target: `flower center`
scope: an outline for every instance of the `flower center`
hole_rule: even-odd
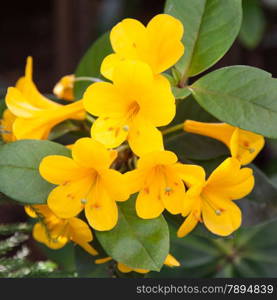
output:
[[[206,194],[202,193],[201,192],[201,197],[206,204],[208,204],[208,206],[210,206],[216,215],[219,216],[224,212],[224,209],[221,208],[216,205],[209,197],[208,198]]]
[[[134,118],[138,113],[140,109],[140,108],[139,104],[135,101],[133,101],[129,106],[127,110],[128,112],[128,119],[130,120]]]

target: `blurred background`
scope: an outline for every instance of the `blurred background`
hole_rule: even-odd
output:
[[[6,1],[1,4],[0,19],[1,36],[0,61],[0,86],[3,92],[7,86],[12,85],[23,72],[26,57],[31,54],[34,58],[35,68],[35,79],[41,91],[47,93],[51,92],[54,83],[63,75],[74,72],[78,62],[91,43],[102,34],[123,18],[130,17],[139,19],[145,24],[155,15],[162,12],[165,0],[53,0],[43,1],[27,0],[25,1],[17,1],[16,6],[13,1]],[[270,72],[277,78],[277,60],[275,59],[277,47],[277,0],[244,0],[245,20],[246,24],[243,28],[240,37],[229,52],[214,68],[235,64],[245,64],[260,67]]]
[[[0,97],[3,98],[7,87],[15,84],[16,80],[23,75],[27,55],[31,55],[34,59],[34,80],[42,93],[51,93],[54,85],[63,75],[73,73],[80,59],[91,44],[103,33],[110,29],[119,21],[127,17],[135,18],[146,24],[155,15],[163,11],[165,0],[52,0],[44,1],[27,0],[23,1],[5,1],[1,3],[0,20],[1,45],[0,50]],[[241,64],[255,66],[272,73],[273,77],[277,77],[277,0],[243,0],[244,17],[240,35],[230,50],[212,69],[216,69],[224,66]],[[265,172],[277,182],[277,143],[269,140],[266,146],[255,162]],[[48,258],[55,260],[58,254],[62,258],[61,262],[73,268],[73,261],[66,261],[65,251],[55,255],[50,251],[34,242],[32,238],[28,238],[26,242],[28,246],[32,250],[29,256],[32,260],[44,260]],[[25,222],[27,218],[22,207],[11,203],[1,206],[0,213],[0,223],[8,224],[15,222]],[[11,257],[17,251],[16,247],[10,254]]]

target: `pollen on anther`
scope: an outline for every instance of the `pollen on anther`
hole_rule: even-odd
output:
[[[215,212],[216,215],[220,216],[222,212],[220,209],[216,209]]]
[[[172,188],[170,187],[166,187],[165,190],[166,193],[168,193],[172,191]]]
[[[81,199],[81,204],[86,204],[87,203],[87,199]]]

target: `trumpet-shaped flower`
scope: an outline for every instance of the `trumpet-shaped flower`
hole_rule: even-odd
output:
[[[115,201],[123,201],[128,199],[128,195],[123,175],[117,171],[109,168],[117,155],[117,151],[109,151],[101,144],[89,138],[81,138],[72,147],[72,158],[56,155],[48,156],[43,159],[40,165],[39,170],[42,177],[48,181],[58,186],[51,191],[48,198],[48,206],[53,210],[56,215],[62,218],[67,218],[74,217],[84,209],[87,220],[92,227],[97,230],[110,230],[116,225],[118,217],[118,209]]]
[[[238,206],[232,200],[241,199],[251,192],[254,186],[254,178],[252,169],[248,168],[241,168],[240,162],[234,158],[228,158],[214,170],[207,180],[205,180],[205,172],[202,167],[193,165],[183,165],[182,168],[184,182],[189,188],[184,199],[183,205],[182,216],[187,217],[179,229],[177,234],[179,238],[184,236],[194,229],[198,222],[203,220],[206,227],[213,233],[222,236],[228,236],[241,226],[241,212]]]
[[[141,23],[134,19],[125,19],[112,28],[110,38],[113,49],[115,53],[107,56],[103,61],[101,68],[101,73],[107,78],[111,80],[113,79],[113,72],[116,65],[121,61],[127,59],[143,61],[149,65],[155,75],[163,72],[175,64],[184,53],[184,47],[181,41],[183,34],[183,25],[178,19],[166,14],[159,14],[150,21],[146,27]]]
[[[144,155],[138,160],[137,169],[128,172],[124,174],[131,193],[139,192],[136,202],[136,209],[138,216],[144,219],[149,219],[158,217],[162,213],[164,209],[167,209],[170,213],[175,214],[181,213],[183,200],[185,196],[185,187],[182,178],[182,164],[177,163],[177,157],[173,152],[167,151],[156,151]]]
[[[109,148],[113,148],[118,146],[126,140],[128,140],[130,146],[134,152],[138,155],[148,152],[163,149],[162,135],[156,127],[167,125],[173,118],[175,114],[175,100],[171,90],[170,85],[167,79],[160,75],[154,78],[151,69],[147,64],[137,61],[126,61],[120,63],[115,69],[113,83],[98,82],[91,85],[86,91],[83,99],[86,110],[91,114],[99,117],[93,124],[91,131],[92,137]]]
[[[126,273],[135,272],[143,274],[149,273],[150,271],[145,269],[135,268],[128,267],[128,266],[122,263],[118,262],[117,261],[117,266],[118,270],[122,273]],[[170,254],[168,254],[164,262],[164,265],[171,267],[176,267],[180,266],[180,263]],[[96,264],[100,264],[105,263],[112,260],[112,258],[110,257],[105,257],[107,258],[97,259],[95,261]]]
[[[58,83],[54,86],[53,93],[60,99],[62,99],[70,101],[74,100],[73,90],[74,86],[74,81],[75,77],[72,73],[71,75],[67,75],[61,78]]]
[[[24,139],[47,139],[49,133],[54,126],[68,119],[74,119],[81,120],[85,118],[85,113],[82,101],[80,101],[67,105],[61,105],[46,98],[40,94],[32,80],[32,58],[28,56],[26,68],[25,76],[19,79],[15,87],[9,87],[5,100],[9,110],[17,117],[13,124],[13,133],[17,140]]]
[[[33,218],[38,218],[39,222],[34,225],[33,230],[33,235],[34,239],[44,244],[52,249],[59,249],[65,246],[69,241],[73,241],[84,249],[92,255],[98,255],[97,251],[88,243],[93,240],[93,236],[91,231],[89,227],[85,222],[80,219],[75,217],[71,218],[65,219],[60,218],[51,211],[47,205],[34,205],[32,206],[25,206],[25,210],[28,215]]]
[[[0,120],[0,131],[3,141],[8,142],[12,142],[16,140],[16,139],[13,133],[13,124],[16,118],[16,116],[12,114],[10,110],[8,109],[6,109],[3,114],[2,120]]]
[[[242,165],[246,165],[253,161],[258,154],[264,146],[265,142],[264,137],[258,134],[249,131],[243,130],[225,123],[206,123],[189,120],[184,121],[184,130],[188,132],[206,136],[216,139],[224,143],[230,150],[232,157],[236,158],[240,161]]]

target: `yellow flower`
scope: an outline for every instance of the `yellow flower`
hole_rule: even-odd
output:
[[[135,272],[143,274],[149,273],[150,271],[145,269],[135,268],[131,268],[124,264],[119,262],[117,262],[117,267],[120,272],[124,273]],[[180,263],[170,254],[169,253],[164,262],[164,265],[166,265],[170,267],[176,267],[180,266]],[[105,257],[107,258],[97,259],[95,261],[96,264],[100,264],[105,263],[112,260],[112,258],[110,257]]]
[[[60,80],[55,86],[53,90],[53,93],[60,99],[62,99],[70,101],[74,100],[73,90],[74,86],[74,81],[75,77],[72,73],[72,75],[67,75],[61,78]]]
[[[163,144],[162,135],[156,127],[167,125],[174,118],[175,112],[175,100],[171,90],[170,85],[167,79],[160,75],[154,78],[151,69],[147,64],[137,61],[127,61],[119,63],[114,71],[114,78],[113,83],[99,82],[92,84],[86,91],[83,99],[86,110],[91,114],[99,117],[93,124],[91,132],[93,138],[104,144],[106,147],[111,148],[117,147],[127,139],[131,148],[137,155],[156,150],[163,150]]]
[[[84,209],[86,217],[89,223],[94,229],[102,231],[111,229],[116,225],[118,217],[118,209],[115,201],[123,201],[128,199],[128,194],[123,175],[117,171],[109,168],[117,155],[117,151],[109,151],[105,149],[103,145],[89,138],[81,138],[72,147],[72,158],[56,155],[48,156],[43,159],[40,165],[39,170],[42,177],[48,181],[58,186],[51,191],[48,198],[48,205],[60,218],[69,218],[75,216]]]
[[[258,134],[249,131],[243,130],[225,123],[207,123],[188,120],[184,122],[184,129],[185,131],[210,137],[218,140],[224,143],[230,150],[232,157],[236,158],[240,161],[242,165],[246,165],[253,161],[258,154],[264,146],[265,142],[264,137]]]
[[[33,231],[33,235],[34,239],[44,244],[50,248],[55,249],[59,249],[65,246],[69,241],[73,241],[84,249],[92,255],[98,255],[97,251],[88,243],[93,240],[93,236],[91,231],[86,223],[80,219],[75,217],[71,218],[65,219],[60,218],[51,211],[47,205],[34,205],[32,206],[25,206],[25,210],[28,215],[33,218],[40,218],[39,222],[34,225]]]
[[[4,119],[0,120],[0,130],[2,137],[3,141],[8,142],[12,142],[16,140],[15,136],[14,136],[12,128],[13,128],[13,124],[16,118],[16,116],[12,114],[10,110],[8,109],[6,109],[3,114],[3,118]]]
[[[121,61],[127,59],[143,61],[149,65],[155,75],[163,72],[175,64],[184,53],[184,47],[181,41],[183,34],[183,26],[181,22],[172,16],[165,14],[159,14],[150,21],[146,27],[141,23],[134,19],[125,19],[112,28],[110,38],[113,49],[115,53],[107,56],[103,61],[101,67],[101,73],[108,79],[112,80],[114,76],[113,72],[116,65]]]
[[[198,222],[203,220],[206,227],[213,233],[222,236],[227,236],[240,227],[241,223],[241,212],[239,208],[232,200],[241,199],[251,192],[254,186],[254,178],[252,169],[248,168],[240,168],[240,162],[234,158],[228,158],[215,169],[207,180],[205,180],[205,172],[202,167],[193,165],[183,165],[182,168],[184,182],[189,188],[184,199],[183,205],[182,216],[187,217],[179,229],[177,234],[179,238],[184,236],[194,229]]]
[[[53,127],[67,119],[84,119],[85,113],[82,101],[78,101],[68,105],[61,105],[46,98],[41,94],[40,94],[32,80],[32,58],[28,56],[26,68],[25,76],[19,79],[15,87],[9,87],[5,100],[9,110],[17,117],[13,124],[13,133],[17,140],[24,139],[47,139],[50,131]]]
[[[185,187],[182,178],[182,164],[177,163],[177,157],[173,152],[167,151],[157,151],[155,152],[147,153],[138,160],[138,165],[137,169],[128,172],[124,174],[131,193],[139,192],[136,202],[136,209],[138,216],[144,219],[149,219],[158,217],[162,213],[164,209],[167,209],[170,213],[175,214],[181,213],[183,200],[185,196]]]

